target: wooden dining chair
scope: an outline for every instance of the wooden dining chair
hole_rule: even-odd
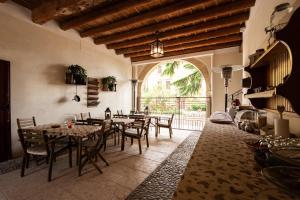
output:
[[[86,120],[90,118],[91,118],[91,116],[90,112],[86,113],[81,113],[81,120]]]
[[[32,127],[36,126],[36,121],[34,116],[30,118],[17,118],[17,123],[18,129],[22,129],[30,127]]]
[[[82,146],[83,152],[83,153],[80,159],[85,159],[82,164],[83,167],[88,161],[101,173],[102,173],[102,171],[96,162],[97,162],[97,158],[100,158],[108,167],[109,165],[109,164],[101,154],[101,149],[102,149],[104,145],[103,141],[104,142],[105,133],[110,131],[111,130],[112,122],[111,120],[104,120],[102,124],[102,126],[101,131],[95,134],[90,136],[88,140],[84,142]],[[80,171],[79,175],[81,175],[81,170],[83,169],[79,169]]]
[[[131,138],[131,144],[133,144],[133,139],[137,139],[138,140],[139,148],[139,153],[142,154],[141,141],[142,134],[144,130],[149,130],[150,119],[148,118],[144,119],[146,120],[139,120],[135,121],[133,125],[129,128],[125,128],[125,126],[123,126],[122,139],[121,149],[122,151],[124,150],[125,142],[125,138],[127,137]],[[146,138],[147,140],[147,147],[149,147],[148,136],[148,134]]]
[[[69,144],[63,145],[56,145],[54,142],[60,138],[50,138],[48,137],[46,132],[44,130],[43,132],[39,131],[27,131],[23,129],[18,129],[18,133],[20,141],[22,146],[23,152],[23,158],[21,170],[21,177],[23,177],[25,173],[25,168],[28,168],[29,166],[30,157],[43,157],[46,159],[46,163],[49,164],[48,176],[48,180],[50,183],[52,176],[52,168],[54,159],[64,151],[68,149],[69,151],[69,166],[72,167],[72,149],[70,145]],[[23,120],[17,119],[18,122],[22,121]]]
[[[171,139],[172,137],[172,133],[173,135],[172,128],[172,124],[174,116],[174,112],[171,117],[171,118],[168,119],[167,122],[161,121],[160,119],[157,123],[158,131],[159,134],[160,132],[160,128],[168,128],[169,130],[169,134]]]

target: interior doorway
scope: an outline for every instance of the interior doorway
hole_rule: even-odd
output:
[[[11,157],[11,122],[10,101],[10,62],[2,60],[0,60],[0,162],[2,162],[10,159]]]

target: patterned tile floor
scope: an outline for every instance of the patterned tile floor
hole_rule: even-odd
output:
[[[103,200],[108,199],[124,199],[154,171],[192,132],[180,130],[174,130],[173,138],[170,140],[167,130],[163,130],[158,139],[154,138],[154,128],[150,134],[150,148],[146,148],[145,141],[142,141],[143,151],[142,155],[138,154],[137,140],[131,147],[129,140],[126,145],[124,153],[120,151],[120,146],[110,146],[104,154],[103,154],[110,164],[107,168],[102,162],[101,167],[103,174],[100,174],[90,165],[85,166],[82,177],[77,177],[77,167],[68,168],[68,158],[63,156],[59,157],[54,165],[53,172],[53,182],[47,183],[47,173],[48,169],[46,163],[37,167],[33,161],[31,165],[25,172],[26,176],[23,178],[20,177],[20,170],[16,170],[5,174],[0,175],[0,200],[23,200],[27,199],[36,200],[49,199],[54,200],[58,199],[67,200],[99,199]]]

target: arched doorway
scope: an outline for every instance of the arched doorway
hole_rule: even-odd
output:
[[[146,107],[148,107],[150,111],[155,114],[164,115],[175,113],[175,119],[173,123],[174,128],[201,130],[206,119],[207,112],[210,112],[210,98],[206,96],[210,91],[209,73],[205,65],[201,61],[190,59],[199,65],[197,66],[187,60],[183,60],[167,61],[146,66],[144,68],[139,74],[138,79],[139,79],[138,92],[138,108],[141,112]]]

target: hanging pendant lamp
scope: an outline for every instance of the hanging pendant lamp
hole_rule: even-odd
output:
[[[150,55],[155,58],[162,57],[164,54],[163,43],[159,41],[159,36],[157,31],[156,34],[156,39],[155,41],[151,43],[151,48]]]

